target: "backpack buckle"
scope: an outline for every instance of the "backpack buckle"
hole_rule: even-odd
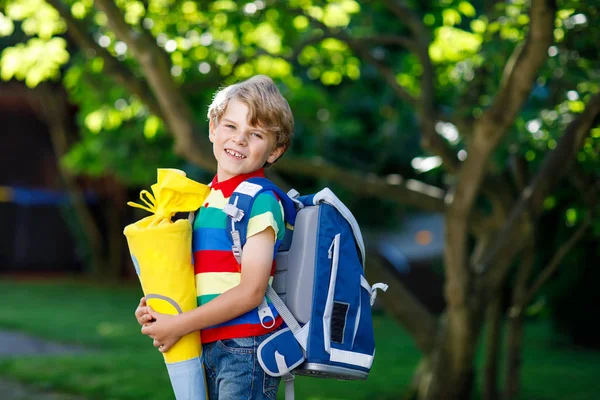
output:
[[[258,314],[261,325],[266,329],[269,329],[275,326],[276,321],[271,309],[268,305],[264,298],[258,310]],[[270,318],[270,323],[268,326],[269,320]],[[265,324],[265,319],[267,321]]]
[[[300,195],[300,194],[297,190],[292,188],[287,193],[288,197],[293,201],[295,205],[297,210],[304,208],[304,204],[300,201],[299,202],[298,198]]]
[[[242,249],[239,231],[235,230],[234,229],[231,233],[233,243],[232,248],[232,252],[235,258],[239,265],[241,265],[242,257]]]
[[[223,207],[223,211],[236,222],[240,222],[244,216],[244,212],[240,209],[234,205],[228,203]]]

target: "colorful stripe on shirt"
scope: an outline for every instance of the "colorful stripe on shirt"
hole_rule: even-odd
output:
[[[229,199],[224,197],[221,191],[212,189],[207,199],[205,206],[200,209],[194,221],[193,238],[192,242],[195,268],[198,305],[204,305],[228,290],[238,285],[241,280],[241,268],[234,256],[231,249],[232,243],[227,231],[232,228],[227,226],[227,215],[221,210]],[[273,192],[263,192],[255,200],[250,215],[247,233],[248,238],[271,227],[276,235],[276,240],[273,255],[273,259],[285,233],[282,205]],[[222,339],[260,335],[267,333],[281,324],[281,319],[272,305],[270,304],[277,322],[272,329],[265,329],[260,322],[256,308],[230,321],[201,330],[202,343],[206,343]],[[270,283],[275,270],[275,261],[272,262]]]

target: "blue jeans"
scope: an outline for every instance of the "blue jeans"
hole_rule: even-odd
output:
[[[277,392],[280,378],[270,376],[264,372],[258,361],[257,354],[257,347],[273,333],[260,336],[243,338],[221,340],[203,345],[203,359],[206,375],[208,394],[210,400],[276,400]]]

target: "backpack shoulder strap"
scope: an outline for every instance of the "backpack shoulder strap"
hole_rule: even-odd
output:
[[[284,212],[284,221],[293,226],[295,222],[296,214],[296,210],[294,202],[284,191],[267,178],[251,178],[239,184],[229,199],[228,204],[222,209],[227,215],[228,227],[227,231],[233,243],[232,250],[235,257],[239,264],[241,264],[242,249],[245,244],[250,213],[255,200],[261,193],[268,191],[274,192],[282,203]]]

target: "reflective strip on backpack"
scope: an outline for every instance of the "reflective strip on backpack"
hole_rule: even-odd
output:
[[[349,209],[341,202],[329,188],[325,188],[314,195],[314,204],[317,205],[322,202],[329,204],[335,208],[344,217],[351,227],[356,241],[360,250],[363,268],[364,268],[366,255],[365,248],[360,229],[356,220]]]
[[[339,362],[343,363],[357,366],[369,369],[371,368],[373,362],[374,354],[372,355],[354,352],[331,348],[330,355],[330,360],[335,362]]]

